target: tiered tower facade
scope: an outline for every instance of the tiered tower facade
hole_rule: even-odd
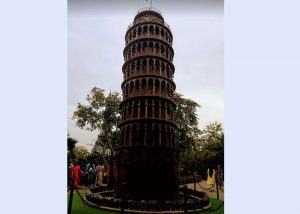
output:
[[[150,8],[140,9],[135,17],[133,23],[129,25],[125,37],[126,45],[123,52],[125,62],[122,68],[124,78],[121,86],[123,94],[123,99],[120,105],[121,113],[121,121],[119,125],[121,135],[119,147],[116,149],[118,170],[117,171],[117,180],[115,189],[117,194],[121,195],[123,190],[123,184],[126,183],[126,189],[127,197],[135,199],[147,199],[163,200],[175,198],[178,194],[178,151],[176,147],[175,130],[176,130],[175,117],[175,112],[176,106],[173,100],[173,96],[176,86],[173,80],[175,69],[173,63],[174,52],[172,47],[173,37],[170,28],[165,22],[161,14],[158,10]]]

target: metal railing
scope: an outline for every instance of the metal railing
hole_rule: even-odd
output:
[[[171,29],[169,25],[165,22],[159,19],[152,18],[148,18],[144,20],[138,20],[134,21],[128,26],[127,30],[128,30],[133,26],[140,23],[150,22],[154,22],[160,24],[161,24],[166,27],[171,31]]]
[[[149,38],[159,39],[164,41],[171,45],[172,47],[172,41],[167,40],[166,38],[161,36],[161,35],[152,34],[146,35],[141,35],[143,34],[139,35],[126,42],[125,45],[127,45],[132,42],[140,39]]]
[[[147,19],[143,20],[136,20],[131,23],[128,27],[127,30],[131,28],[133,25],[147,21],[148,22],[152,22],[150,21],[154,22],[164,25],[166,27],[171,31],[171,29],[169,25],[163,20],[156,18],[151,18],[147,17]],[[138,15],[140,13],[147,11],[153,11],[157,13],[162,16],[160,11],[158,9],[149,7],[144,7],[146,8],[142,8],[139,10],[138,11],[136,15]]]
[[[148,7],[144,7],[140,9],[139,9],[136,14],[137,15],[142,12],[147,11],[153,11],[161,15],[162,15],[160,10],[156,9],[158,8]]]

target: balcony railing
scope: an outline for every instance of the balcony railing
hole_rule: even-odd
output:
[[[147,17],[147,19],[139,20],[137,20],[133,22],[128,26],[127,30],[133,26],[133,25],[147,21],[152,22],[150,21],[154,22],[164,25],[166,27],[171,31],[171,29],[169,25],[167,23],[160,19],[156,18],[151,18]],[[157,9],[148,7],[147,8],[143,8],[138,11],[137,14],[138,14],[145,11],[153,11],[159,13],[161,16],[161,12]]]
[[[150,7],[144,7],[140,9],[139,9],[136,14],[137,15],[142,12],[147,11],[153,11],[161,15],[162,17],[161,11],[156,8]]]

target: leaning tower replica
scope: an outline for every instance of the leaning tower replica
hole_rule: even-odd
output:
[[[170,28],[159,11],[152,8],[140,9],[132,22],[129,26],[125,35],[125,39],[126,45],[123,52],[125,62],[124,63],[122,69],[124,79],[121,86],[123,94],[123,99],[120,105],[121,113],[121,121],[119,125],[121,133],[120,144],[116,150],[117,168],[117,179],[115,189],[117,194],[121,196],[123,189],[126,183],[126,196],[133,199],[158,200],[163,200],[175,198],[178,194],[178,151],[176,147],[176,143],[175,132],[176,128],[174,111],[175,113],[176,106],[173,100],[173,95],[176,86],[173,80],[175,68],[172,62],[174,54],[172,46],[173,38]]]

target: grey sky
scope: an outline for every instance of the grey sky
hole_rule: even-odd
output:
[[[122,54],[125,43],[124,38],[127,27],[132,21],[138,9],[149,6],[151,1],[139,0],[116,1],[76,0],[68,0],[68,131],[72,137],[78,140],[79,144],[92,148],[88,144],[94,143],[97,134],[82,130],[75,126],[75,122],[71,118],[78,102],[85,103],[85,97],[94,86],[104,89],[108,95],[109,90],[121,92],[122,73],[121,68],[124,61]],[[202,107],[198,110],[199,122],[201,128],[211,122],[218,121],[223,123],[224,113],[223,84],[224,62],[223,51],[224,47],[223,18],[223,0],[191,0],[187,1],[153,0],[153,6],[161,11],[165,20],[170,26],[174,37],[173,46],[175,54],[174,58],[175,72],[174,80],[177,86],[176,91],[198,102]]]

